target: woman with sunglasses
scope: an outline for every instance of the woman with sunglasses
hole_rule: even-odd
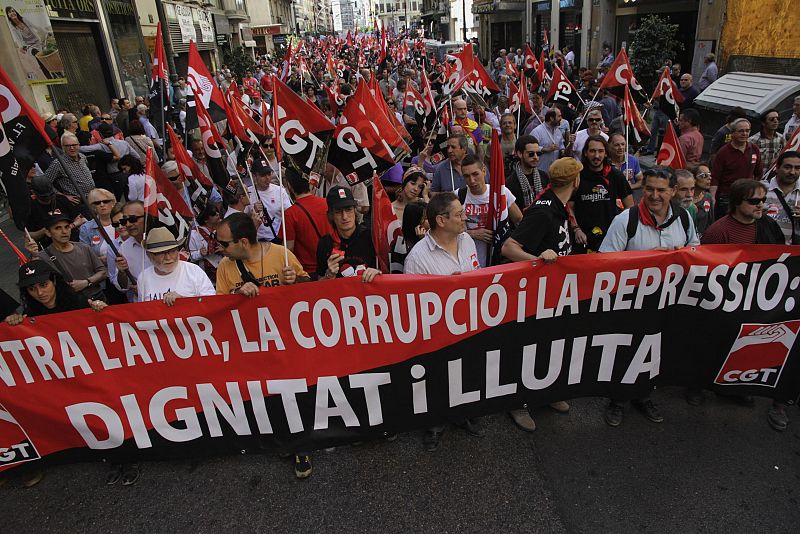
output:
[[[113,238],[115,234],[111,219],[111,212],[117,202],[115,196],[110,191],[100,188],[95,188],[90,191],[87,198],[88,202],[101,225],[109,237]],[[80,227],[79,240],[90,247],[94,253],[100,257],[101,262],[105,263],[105,257],[101,255],[101,249],[104,239],[95,220],[91,219]]]
[[[694,196],[693,200],[696,208],[696,218],[695,223],[698,236],[701,237],[703,233],[715,220],[715,216],[713,206],[713,198],[710,193],[711,181],[712,176],[709,167],[706,163],[700,163],[694,170],[695,181]]]
[[[197,225],[192,229],[189,240],[190,259],[201,266],[212,282],[216,280],[216,271],[222,258],[222,248],[216,239],[216,230],[221,220],[219,209],[213,205],[209,205],[196,218]]]

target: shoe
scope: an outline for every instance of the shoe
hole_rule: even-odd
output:
[[[117,483],[122,477],[123,471],[123,464],[112,464],[109,472],[106,478],[106,485],[113,485]]]
[[[657,423],[661,423],[664,419],[653,402],[648,399],[642,401],[634,401],[634,405],[641,411],[646,418],[652,422]]]
[[[685,392],[685,398],[687,403],[692,406],[699,406],[703,404],[705,399],[701,389],[687,388]]]
[[[22,479],[22,484],[24,488],[30,488],[38,484],[44,477],[44,471],[40,470],[36,470],[36,471],[25,474]]]
[[[570,405],[564,401],[557,401],[549,404],[549,406],[554,410],[559,413],[568,413],[570,409]]]
[[[522,408],[508,412],[517,427],[526,432],[533,432],[536,428],[535,422],[526,408]]]
[[[294,468],[295,474],[298,479],[305,479],[311,476],[313,468],[312,467],[311,459],[309,455],[294,455]]]
[[[129,464],[122,474],[121,480],[123,486],[130,486],[136,484],[140,477],[141,472],[140,469],[139,464],[133,463],[135,464]]]
[[[785,431],[787,429],[789,421],[786,411],[785,405],[773,403],[768,412],[767,419],[770,426],[775,430],[781,432]]]
[[[624,414],[624,406],[614,403],[609,403],[605,411],[604,417],[605,421],[609,426],[614,427],[618,427],[622,423]]]
[[[475,420],[471,419],[465,419],[463,422],[456,425],[463,429],[471,436],[475,437],[479,437],[483,436],[483,433],[478,426]]]
[[[425,433],[423,440],[424,447],[427,452],[435,452],[440,447],[443,431],[436,429],[427,429]]]

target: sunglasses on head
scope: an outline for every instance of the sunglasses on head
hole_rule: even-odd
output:
[[[132,224],[136,224],[139,220],[144,218],[144,216],[131,215],[129,216],[125,216],[120,219],[120,223],[123,225]]]
[[[757,206],[764,203],[766,199],[765,197],[759,197],[761,198],[754,197],[752,198],[748,198],[744,201],[751,205],[756,206]]]
[[[98,206],[113,203],[115,202],[115,200],[109,199],[105,199],[101,200],[93,201],[92,204],[94,206]]]

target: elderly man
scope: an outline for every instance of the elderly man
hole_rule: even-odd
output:
[[[739,118],[732,123],[732,134],[731,141],[721,147],[714,157],[712,167],[714,171],[712,175],[711,195],[715,198],[715,215],[718,220],[728,211],[728,194],[731,184],[737,180],[743,178],[761,180],[763,175],[763,168],[760,151],[758,147],[749,142],[751,127],[750,123],[747,119]]]
[[[157,131],[150,121],[148,115],[148,110],[147,106],[143,104],[139,104],[136,108],[137,117],[140,123],[143,125],[145,133],[153,142],[156,148],[161,148],[161,142]]]
[[[716,57],[714,53],[707,53],[704,59],[705,68],[698,83],[698,88],[700,92],[704,91],[707,87],[717,80],[718,74],[718,68],[715,61]]]
[[[61,137],[61,144],[65,157],[61,160],[54,160],[44,175],[57,189],[66,195],[73,204],[78,205],[95,186],[91,171],[87,164],[86,156],[80,153],[80,144],[76,135],[72,133],[64,133]],[[93,217],[84,206],[82,210],[84,215],[87,219]]]
[[[452,124],[461,126],[467,134],[471,135],[476,145],[479,145],[483,140],[482,130],[477,122],[468,117],[468,109],[467,102],[463,99],[458,99],[453,101],[453,112],[454,116]]]
[[[602,131],[603,123],[603,119],[600,107],[596,107],[587,113],[586,120],[588,127],[577,132],[572,150],[572,156],[580,161],[585,143],[590,136],[599,136],[608,142],[608,135]]]

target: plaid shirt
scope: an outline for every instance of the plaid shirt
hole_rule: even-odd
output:
[[[772,163],[780,153],[784,146],[786,141],[783,135],[777,132],[774,133],[771,139],[762,138],[762,132],[759,132],[749,138],[750,143],[755,144],[760,150],[763,166],[765,172],[770,169]]]
[[[77,190],[65,172],[59,160],[54,159],[44,174],[47,178],[58,190],[67,195],[86,196],[95,186],[91,171],[87,165],[86,155],[79,154],[79,159],[76,161],[64,154],[63,158],[66,163],[67,171],[74,178],[78,188]]]

